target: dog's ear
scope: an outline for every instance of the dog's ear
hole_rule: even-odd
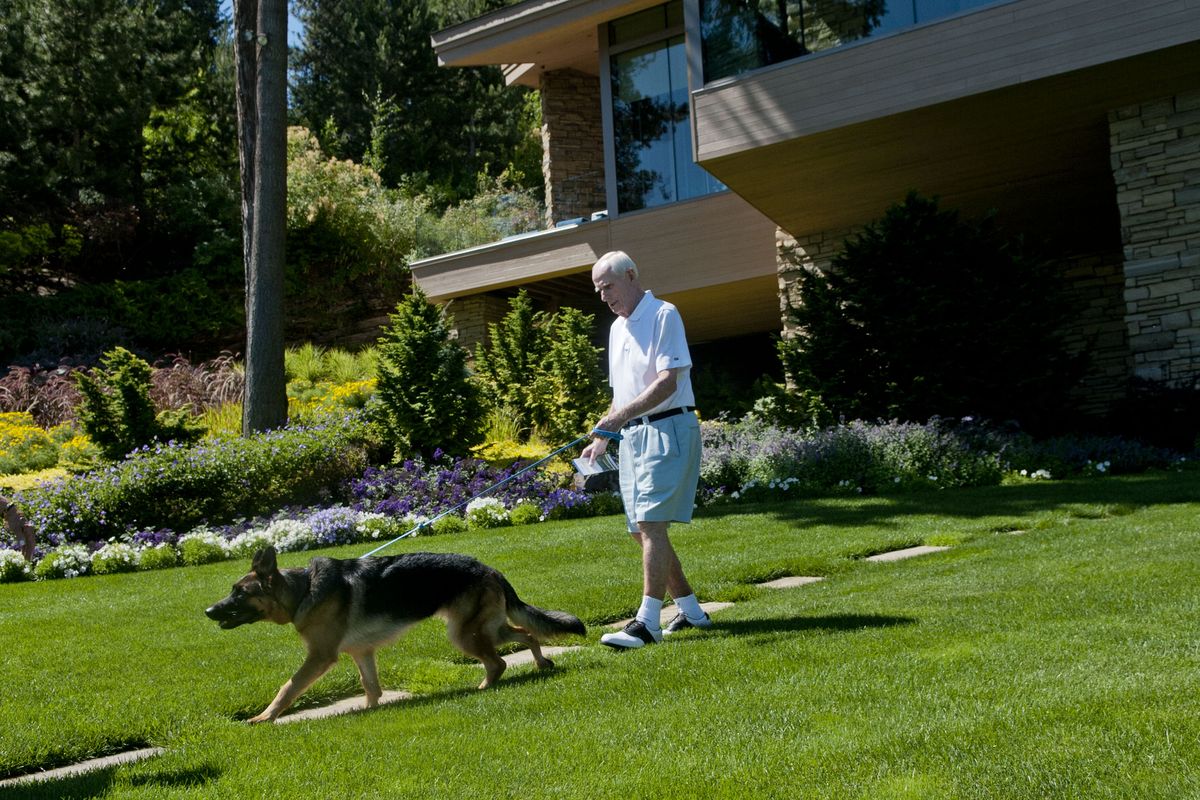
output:
[[[267,582],[278,570],[276,552],[273,546],[269,545],[267,547],[257,552],[254,556],[252,562],[252,571],[259,577],[260,581]]]

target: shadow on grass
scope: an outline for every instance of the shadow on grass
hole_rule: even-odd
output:
[[[841,633],[914,624],[918,621],[910,617],[875,615],[847,614],[824,615],[826,616],[773,618],[730,621],[715,621],[711,630],[746,637],[760,637],[794,633],[823,632]]]
[[[115,765],[83,774],[59,779],[23,783],[0,787],[0,800],[42,800],[81,800],[108,795],[113,788],[115,771],[122,765]],[[212,765],[199,768],[167,771],[150,775],[138,775],[128,780],[131,786],[144,787],[150,790],[157,788],[199,788],[219,777],[222,771]]]
[[[698,510],[696,519],[719,519],[727,516],[759,513],[802,524],[846,527],[884,524],[899,517],[938,515],[971,519],[1000,516],[1024,517],[1065,509],[1078,504],[1148,506],[1194,503],[1200,501],[1196,471],[1162,472],[1088,479],[1084,478],[1006,486],[859,496],[853,498],[805,497],[724,505],[713,506]]]

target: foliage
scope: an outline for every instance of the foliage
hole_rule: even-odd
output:
[[[90,569],[90,554],[87,548],[80,544],[61,544],[47,553],[39,560],[34,568],[35,577],[40,580],[77,577],[87,574]]]
[[[499,323],[490,324],[488,342],[476,346],[476,379],[490,404],[512,420],[525,439],[535,432],[540,438],[558,441],[580,435],[602,412],[606,404],[606,392],[599,357],[600,349],[592,344],[593,316],[569,307],[555,313],[535,312],[529,294],[523,288],[510,302],[510,310]]]
[[[288,130],[287,257],[286,288],[291,314],[322,319],[329,314],[345,313],[333,299],[356,303],[361,313],[363,300],[380,295],[399,297],[397,287],[403,289],[408,279],[406,259],[416,246],[418,228],[431,222],[423,200],[386,191],[375,171],[353,162],[325,156],[311,132],[294,126]]]
[[[412,293],[398,304],[379,342],[378,415],[388,434],[403,452],[431,455],[438,448],[459,455],[481,441],[482,406],[476,389],[469,379],[466,368],[466,352],[451,339],[451,324],[446,312],[429,301],[419,287],[414,287]]]
[[[529,501],[521,501],[514,506],[509,513],[509,517],[512,525],[517,526],[532,524],[541,521],[542,517],[541,509],[534,503]]]
[[[92,554],[90,563],[92,573],[98,575],[135,571],[139,565],[139,552],[131,544],[117,541],[110,541]]]
[[[493,497],[481,497],[468,503],[465,510],[465,518],[469,529],[489,529],[512,525],[508,510],[502,501]]]
[[[1170,450],[1119,436],[1058,436],[1039,441],[1027,436],[1016,436],[1004,455],[1011,469],[1032,472],[1044,469],[1053,479],[1081,475],[1141,473],[1151,469],[1167,467],[1178,459],[1178,455]]]
[[[162,542],[144,548],[139,551],[138,569],[143,570],[150,570],[171,568],[177,566],[180,562],[180,554],[174,545],[168,542]]]
[[[33,578],[33,571],[32,566],[19,551],[8,549],[0,549],[0,583],[8,583],[28,580]]]
[[[162,444],[142,448],[117,465],[23,492],[19,499],[42,537],[57,537],[69,541],[104,541],[136,530],[166,528],[185,531],[204,522],[216,524],[270,512],[289,504],[310,503],[334,497],[345,481],[364,470],[371,445],[369,427],[360,415],[348,414],[307,426],[292,426],[252,437],[208,441],[200,445]]]
[[[1069,404],[1067,393],[1080,374],[1081,364],[1067,353],[1061,326],[1071,310],[1055,268],[1034,258],[1020,240],[1007,237],[990,217],[971,222],[939,207],[938,201],[912,194],[847,241],[827,272],[809,268],[799,271],[800,302],[792,313],[799,333],[779,346],[782,361],[798,387],[821,399],[835,414],[846,418],[922,420],[936,414],[1017,420],[1028,429],[1042,432],[1060,427]],[[802,256],[793,249],[789,259],[800,265]]]
[[[999,484],[1005,468],[1001,456],[1007,441],[985,428],[935,419],[923,424],[893,422],[873,425],[857,421],[803,434],[793,429],[777,428],[750,418],[737,423],[718,421],[701,423],[704,442],[701,478],[710,490],[722,487],[727,491],[741,491],[749,487],[764,486],[809,493],[845,490],[868,493]]]
[[[49,435],[35,423],[32,415],[24,412],[0,412],[0,474],[26,472],[47,469],[55,466],[59,459],[59,448]]]
[[[164,411],[156,414],[149,396],[151,371],[149,364],[123,348],[119,347],[103,355],[101,366],[91,374],[77,373],[76,378],[83,401],[79,415],[80,425],[108,460],[118,460],[140,447],[156,441],[190,442],[199,438],[204,432],[186,411]]]
[[[28,412],[39,426],[48,428],[74,418],[80,398],[72,372],[75,368],[67,364],[61,364],[52,368],[11,366],[6,374],[0,378],[0,412]]]
[[[12,494],[25,491],[36,487],[44,483],[50,483],[67,477],[69,473],[65,468],[57,467],[48,469],[15,474],[0,475],[0,494]]]
[[[119,4],[86,0],[10,0],[4,10],[6,36],[0,37],[0,106],[6,110],[0,123],[0,196],[3,206],[31,219],[70,220],[83,232],[85,265],[103,269],[102,260],[130,245],[146,198],[143,170],[143,133],[154,109],[170,108],[184,100],[205,79],[216,45],[219,6],[215,0],[163,3],[141,0]]]
[[[530,143],[534,122],[525,92],[505,87],[500,71],[495,67],[439,69],[429,38],[437,30],[454,22],[434,5],[412,1],[383,3],[378,0],[347,0],[334,4],[300,0],[297,12],[305,27],[305,40],[296,55],[292,96],[296,115],[312,130],[319,132],[323,149],[334,156],[371,164],[391,188],[406,183],[411,191],[431,194],[439,207],[472,195],[477,175],[491,169],[493,176],[513,163],[526,174],[527,185],[536,190],[541,184],[540,147],[534,159]]]
[[[420,232],[419,247],[414,255],[434,255],[495,241],[511,236],[538,230],[542,227],[543,208],[535,192],[518,186],[519,176],[508,170],[493,178],[480,174],[473,195],[446,209],[433,225]]]
[[[1182,452],[1200,451],[1200,375],[1188,381],[1171,383],[1136,378],[1129,387],[1125,397],[1113,410],[1109,427],[1122,434],[1158,446]]]
[[[173,356],[168,366],[156,366],[151,373],[151,385],[149,395],[155,406],[160,409],[178,409],[189,407],[195,411],[200,412],[240,400],[244,392],[245,376],[243,366],[229,353],[224,353],[217,357],[199,364],[193,364],[183,356]]]

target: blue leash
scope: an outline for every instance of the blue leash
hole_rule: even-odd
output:
[[[471,502],[484,496],[517,477],[551,459],[564,451],[573,447],[593,436],[601,436],[611,440],[620,441],[622,437],[620,433],[595,429],[592,433],[586,436],[582,436],[560,447],[544,457],[526,466],[514,473],[455,506],[440,513],[430,519],[420,523],[411,529],[361,556],[363,558],[369,557],[403,539],[416,534],[422,529],[432,526],[434,522],[466,506]]]

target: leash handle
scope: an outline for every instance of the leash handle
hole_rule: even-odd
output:
[[[604,429],[596,428],[591,432],[593,436],[597,436],[615,441],[620,441],[624,438],[620,432],[603,430]]]

